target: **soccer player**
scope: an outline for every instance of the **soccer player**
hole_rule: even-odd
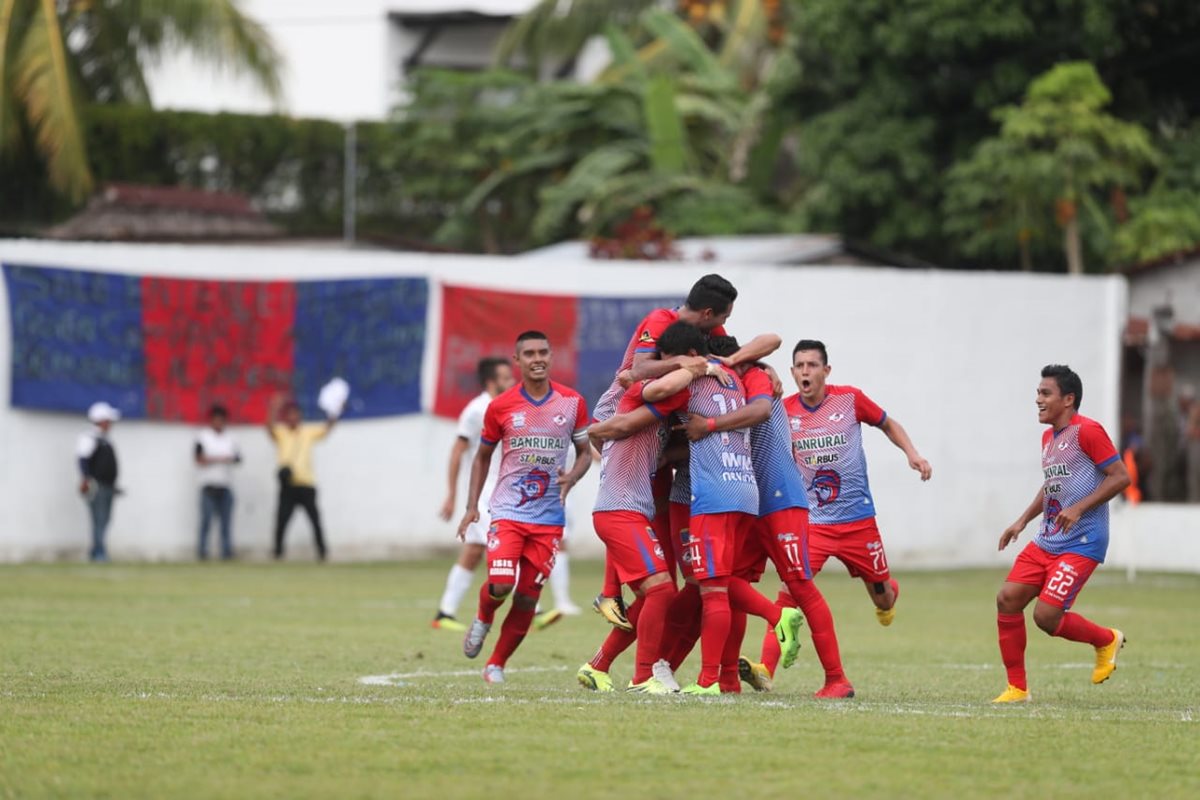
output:
[[[459,538],[463,540],[469,527],[480,520],[478,503],[496,446],[501,446],[502,460],[490,505],[491,523],[488,532],[488,579],[480,591],[478,612],[464,636],[463,650],[468,659],[477,657],[492,626],[495,613],[509,595],[515,593],[513,604],[503,623],[501,633],[482,675],[488,683],[504,683],[504,665],[528,632],[544,582],[552,570],[564,523],[564,506],[568,493],[592,465],[588,450],[586,402],[575,390],[550,380],[551,346],[544,332],[530,330],[517,336],[515,358],[522,382],[492,400],[486,411],[480,443],[472,468],[466,511],[459,527]],[[572,442],[577,458],[569,472],[565,469]]]
[[[862,423],[880,428],[891,442],[905,454],[909,465],[925,482],[933,475],[931,466],[918,452],[904,428],[857,387],[828,385],[826,380],[831,371],[826,346],[820,341],[803,339],[794,348],[792,373],[799,392],[784,399],[789,425],[793,456],[805,483],[809,504],[809,535],[802,556],[806,576],[810,579],[820,572],[829,557],[839,558],[852,576],[862,579],[875,608],[880,625],[891,625],[899,585],[890,575],[885,552],[875,519],[875,509],[870,490],[861,434]],[[827,628],[818,618],[823,616],[815,599],[816,618],[810,621],[815,636],[827,637],[833,648],[837,645],[830,615]],[[773,675],[775,657],[772,642],[764,638],[764,665]],[[832,665],[822,660],[828,672]]]
[[[750,456],[749,431],[744,428],[725,432],[689,444],[689,470],[692,500],[686,560],[701,589],[701,671],[695,683],[683,689],[684,693],[699,695],[721,694],[720,675],[731,628],[731,610],[739,610],[763,617],[773,627],[782,647],[784,667],[793,664],[798,646],[797,632],[802,619],[796,609],[772,604],[744,580],[732,575],[734,557],[739,538],[749,535],[758,509],[758,491]],[[734,371],[715,359],[712,363],[735,381],[731,388],[712,377],[700,377],[686,389],[688,413],[713,418],[745,405],[745,389]],[[662,340],[682,339],[670,350],[694,355],[707,353],[707,343],[697,329],[683,321],[670,326],[662,335]],[[694,376],[686,368],[647,384],[641,392],[647,402],[653,404],[666,401],[676,389],[670,382],[679,376],[690,382]],[[733,684],[736,680],[736,655],[733,662]],[[764,421],[768,415],[764,414],[755,421]],[[669,349],[665,342],[661,346],[665,353]]]
[[[478,361],[477,374],[482,390],[480,394],[470,401],[459,415],[455,441],[451,450],[448,475],[447,494],[438,515],[444,520],[449,521],[457,502],[457,492],[460,470],[464,460],[469,464],[473,463],[478,448],[486,410],[492,399],[510,389],[515,381],[512,368],[506,358],[488,357]],[[480,512],[480,519],[467,528],[457,563],[451,567],[432,627],[453,631],[466,631],[466,626],[455,618],[459,604],[471,585],[473,574],[484,554],[490,520],[489,513],[486,509]],[[494,459],[491,464],[481,491],[483,496],[490,497],[495,487],[500,459]]]
[[[1026,510],[1000,535],[999,550],[1014,542],[1030,521],[1041,515],[1043,520],[1035,537],[1020,553],[997,596],[999,644],[1009,686],[992,702],[1001,703],[1024,702],[1030,699],[1024,662],[1026,635],[1024,610],[1035,597],[1034,622],[1049,635],[1089,644],[1095,649],[1094,685],[1106,681],[1116,669],[1118,654],[1126,639],[1120,630],[1100,626],[1069,610],[1084,585],[1105,557],[1109,539],[1108,502],[1130,484],[1128,472],[1101,424],[1078,413],[1083,393],[1081,378],[1066,365],[1048,365],[1042,369],[1036,396],[1039,422],[1049,425],[1042,435],[1042,462],[1043,484]]]
[[[783,605],[799,605],[809,625],[814,646],[825,673],[825,685],[813,695],[818,698],[853,698],[854,690],[844,674],[829,605],[805,572],[801,554],[808,538],[808,503],[804,484],[792,456],[788,417],[781,399],[775,396],[771,379],[761,367],[752,364],[742,374],[747,396],[747,406],[712,420],[696,414],[689,419],[687,430],[690,439],[697,440],[714,432],[731,430],[745,425],[758,405],[769,409],[769,420],[751,427],[751,456],[759,491],[759,517],[754,537],[749,538],[739,554],[734,573],[754,584],[762,576],[767,558],[771,559],[784,586],[777,601]],[[741,678],[758,691],[770,691],[773,677],[764,665],[734,655]],[[709,341],[711,353],[722,355],[738,349],[733,337],[711,337]],[[774,642],[774,633],[768,629],[766,636]]]

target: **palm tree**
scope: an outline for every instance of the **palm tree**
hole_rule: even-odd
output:
[[[282,95],[279,79],[280,59],[263,27],[242,13],[239,0],[118,0],[0,0],[0,155],[26,152],[26,136],[46,163],[52,187],[78,202],[93,189],[79,111],[84,102],[120,102],[147,104],[151,101],[144,70],[147,64],[165,52],[185,49],[200,57],[250,75],[276,100]]]

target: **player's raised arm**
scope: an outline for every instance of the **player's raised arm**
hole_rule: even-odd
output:
[[[1002,533],[999,542],[998,550],[1004,550],[1011,542],[1015,541],[1028,524],[1042,513],[1043,505],[1043,490],[1039,488],[1033,500],[1019,518]]]
[[[643,429],[661,421],[647,406],[641,406],[630,411],[617,414],[602,422],[592,424],[587,431],[590,438],[601,443],[610,440],[624,439]]]
[[[268,404],[267,414],[265,424],[265,428],[270,438],[274,441],[276,438],[274,427],[279,421],[279,417],[285,401],[284,395],[278,393],[272,396]]]
[[[458,530],[458,538],[465,541],[466,529],[479,519],[478,503],[490,466],[496,444],[482,439],[473,462],[468,491],[468,496],[465,513]]]
[[[913,444],[905,429],[895,418],[887,416],[879,427],[893,444],[903,451],[908,461],[908,465],[914,470],[919,472],[922,481],[928,481],[932,474],[932,468],[928,461],[921,456]]]
[[[782,344],[781,336],[771,333],[765,333],[756,336],[745,344],[740,346],[734,353],[728,356],[718,357],[722,362],[731,367],[760,360],[774,353]]]

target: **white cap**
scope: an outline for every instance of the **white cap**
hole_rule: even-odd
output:
[[[121,416],[120,411],[106,402],[101,401],[92,404],[89,408],[87,414],[89,421],[95,423],[99,423],[107,421],[112,422],[119,420]]]

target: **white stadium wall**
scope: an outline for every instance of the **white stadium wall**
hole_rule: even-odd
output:
[[[924,485],[880,432],[865,433],[871,479],[891,563],[897,568],[995,565],[1011,561],[1012,553],[995,553],[997,536],[1031,499],[1039,484],[1039,430],[1033,401],[1039,370],[1046,362],[1068,362],[1085,380],[1084,410],[1116,435],[1120,334],[1126,314],[1127,290],[1124,279],[835,267],[781,267],[691,263],[685,264],[569,263],[553,268],[516,259],[437,256],[301,248],[80,244],[2,241],[0,262],[176,277],[248,280],[426,276],[431,280],[430,317],[423,371],[423,408],[433,404],[442,283],[566,295],[682,296],[699,275],[716,270],[734,282],[741,293],[728,328],[744,339],[765,330],[780,333],[786,346],[769,361],[786,379],[791,345],[800,337],[822,338],[830,348],[833,382],[857,384],[905,426],[934,469],[934,479]],[[397,557],[455,546],[452,525],[437,519],[454,424],[427,414],[343,422],[314,454],[331,555],[338,560]],[[0,299],[0,561],[83,557],[88,530],[85,508],[76,491],[75,440],[88,426],[81,417],[9,408],[11,336],[7,297]],[[119,422],[113,434],[127,493],[117,501],[109,534],[110,552],[115,559],[171,560],[192,558],[199,508],[192,454],[193,427],[142,420]],[[1200,509],[1146,506],[1114,513],[1113,562],[1148,569],[1200,570]],[[259,426],[235,426],[246,460],[237,472],[234,535],[239,552],[263,558],[270,548],[275,486],[272,446]],[[572,550],[582,556],[602,552],[588,522],[597,479],[594,469],[574,495]],[[289,552],[296,557],[312,554],[306,520],[297,515],[289,531]],[[532,319],[514,321],[514,328],[537,326]]]

